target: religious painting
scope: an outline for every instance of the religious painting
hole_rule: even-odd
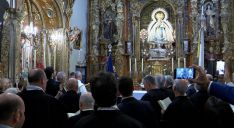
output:
[[[103,16],[103,29],[104,27],[103,34],[105,39],[110,40],[113,44],[115,40],[114,38],[117,33],[117,27],[115,21],[116,13],[110,8],[108,8],[105,12]]]

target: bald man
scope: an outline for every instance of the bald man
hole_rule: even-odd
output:
[[[66,86],[67,91],[59,97],[59,101],[64,105],[65,109],[66,112],[69,113],[74,113],[78,111],[79,109],[79,104],[80,94],[82,93],[77,93],[78,91],[78,84],[76,79],[74,78],[70,78],[67,83]]]
[[[91,93],[88,92],[83,94],[80,97],[79,104],[80,110],[80,114],[74,116],[70,118],[69,117],[68,124],[68,128],[73,128],[75,126],[76,122],[77,122],[82,118],[91,114],[94,112],[94,100]]]
[[[10,93],[4,93],[0,94],[0,128],[11,128],[9,127],[16,128],[21,128],[24,122],[25,118],[24,111],[25,113],[25,106],[23,100],[18,96],[14,94]]]
[[[23,128],[44,128],[48,127],[53,128],[51,127],[58,128],[64,128],[67,118],[66,114],[62,105],[58,100],[51,96],[45,93],[46,86],[47,82],[47,79],[45,73],[42,69],[32,69],[29,73],[28,78],[29,84],[23,91],[19,93],[19,95],[24,101],[26,107],[25,108],[25,124],[24,122]]]
[[[196,128],[197,120],[198,119],[196,110],[191,101],[187,98],[186,94],[187,86],[187,81],[182,79],[176,79],[174,82],[173,89],[174,95],[175,93],[175,98],[172,102],[168,107],[163,115],[163,119],[167,128],[171,127],[180,128],[188,128],[186,127]],[[194,123],[195,121],[196,123]]]

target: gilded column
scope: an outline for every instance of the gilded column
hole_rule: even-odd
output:
[[[179,2],[178,0],[177,6],[178,4],[177,13],[177,29],[176,38],[177,36],[176,41],[177,39],[176,44],[177,44],[176,47],[176,53],[177,59],[179,63],[178,66],[180,63],[180,59],[178,58],[182,57],[182,53],[183,53],[182,51],[183,47],[182,43],[184,36],[183,38],[184,32],[183,18],[184,8],[184,0],[180,0]]]
[[[224,41],[223,39],[224,45],[223,49],[222,51],[224,55],[224,59],[226,60],[230,58],[232,55],[232,44],[230,44],[229,37],[229,23],[230,15],[228,9],[229,9],[229,5],[230,1],[228,0],[221,0],[221,12],[220,14],[221,18],[221,22],[223,33]]]

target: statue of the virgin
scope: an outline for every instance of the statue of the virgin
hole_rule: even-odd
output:
[[[152,21],[150,23],[148,27],[148,42],[161,43],[165,43],[169,42],[170,43],[174,42],[173,29],[172,25],[171,24],[168,20],[168,14],[165,9],[159,8],[158,8],[154,10],[151,16],[152,17]]]

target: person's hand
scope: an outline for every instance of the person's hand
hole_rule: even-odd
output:
[[[207,90],[209,85],[210,81],[206,76],[206,74],[204,70],[199,66],[195,65],[191,66],[198,72],[198,74],[196,78],[195,79],[191,79],[192,82],[195,83],[196,83],[201,86],[202,89]]]
[[[55,97],[57,99],[59,99],[63,94],[62,90],[59,90]]]

